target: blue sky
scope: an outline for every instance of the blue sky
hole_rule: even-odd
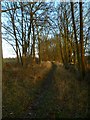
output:
[[[15,51],[13,49],[12,46],[7,43],[4,39],[2,39],[3,58],[16,57]],[[2,17],[2,21],[4,21],[4,17]],[[86,1],[90,1],[90,0],[86,0]],[[53,0],[54,2],[55,0]],[[57,0],[56,1],[57,1]]]
[[[11,45],[9,45],[7,41],[5,41],[2,37],[2,48],[3,54],[3,58],[15,57],[16,55],[15,56],[15,51],[13,49]],[[3,16],[3,14],[1,20],[2,22],[6,20]],[[3,28],[2,31],[3,33]],[[3,2],[2,1],[2,3],[3,3]],[[2,36],[3,38],[3,35]]]

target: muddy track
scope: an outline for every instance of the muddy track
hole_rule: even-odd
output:
[[[52,63],[52,67],[50,71],[47,75],[45,79],[43,81],[39,90],[37,90],[37,97],[36,98],[30,106],[23,117],[24,118],[37,118],[38,115],[37,110],[39,110],[40,105],[44,104],[43,103],[44,98],[47,93],[51,87],[53,83],[54,73],[56,69],[57,66],[56,65]],[[48,117],[47,115],[46,117]]]

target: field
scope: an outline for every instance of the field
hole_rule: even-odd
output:
[[[8,60],[3,61],[3,86],[2,84],[3,92],[3,118],[7,117],[16,118],[46,118],[44,117],[51,118],[87,118],[87,117],[89,113],[88,106],[88,88],[89,86],[87,80],[90,78],[86,77],[86,80],[81,81],[77,76],[76,72],[72,69],[68,70],[65,69],[62,64],[54,62],[53,63],[49,62],[51,61],[43,62],[40,64],[30,64],[26,67],[22,67],[17,64],[16,64],[15,60]]]

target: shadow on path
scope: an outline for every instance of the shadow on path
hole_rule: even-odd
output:
[[[43,118],[48,117],[48,112],[51,110],[49,109],[53,109],[50,107],[55,106],[53,104],[55,103],[51,102],[52,97],[54,92],[53,89],[53,84],[54,74],[57,66],[53,63],[52,62],[52,67],[50,71],[43,80],[43,81],[39,90],[37,90],[37,97],[36,98],[30,106],[28,110],[27,109],[25,116],[24,114],[24,118]]]

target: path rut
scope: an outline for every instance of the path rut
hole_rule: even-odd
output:
[[[43,81],[43,84],[42,82],[41,86],[39,90],[37,90],[37,97],[36,98],[30,106],[26,112],[24,116],[24,118],[36,118],[49,117],[48,110],[44,112],[46,113],[41,113],[40,115],[40,112],[39,112],[42,107],[42,106],[46,106],[44,105],[48,103],[45,103],[45,95],[47,97],[50,92],[50,94],[55,91],[52,90],[52,86],[54,81],[53,82],[54,76],[54,74],[57,66],[56,65],[52,63],[52,67],[50,71],[46,77]],[[51,99],[53,98],[48,98]],[[50,103],[50,100],[49,101]]]

